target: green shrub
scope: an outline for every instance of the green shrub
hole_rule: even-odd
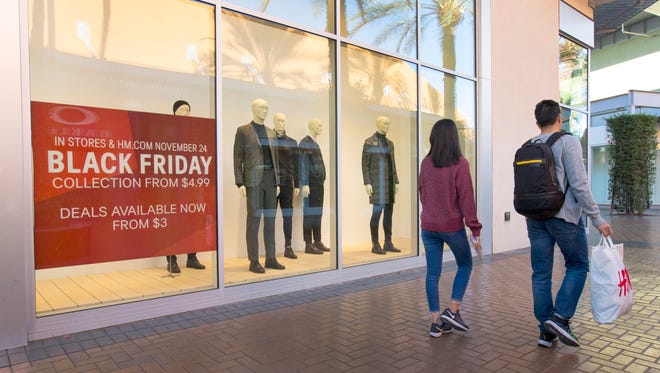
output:
[[[655,162],[657,142],[657,130],[658,116],[642,114],[629,114],[616,116],[607,119],[607,129],[609,136],[608,140],[610,147],[609,171],[610,175],[608,188],[611,198],[612,210],[625,210],[625,214],[640,214],[646,209],[650,207],[653,187],[655,179]]]

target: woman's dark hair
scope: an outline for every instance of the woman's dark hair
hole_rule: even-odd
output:
[[[426,157],[430,157],[435,167],[446,167],[457,164],[462,155],[460,147],[457,128],[455,122],[450,119],[441,119],[435,123],[431,131],[430,138],[431,147]]]

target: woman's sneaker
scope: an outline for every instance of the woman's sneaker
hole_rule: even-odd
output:
[[[458,311],[455,313],[451,312],[449,308],[444,310],[441,316],[442,320],[449,324],[453,327],[459,330],[468,332],[469,328],[462,319]]]
[[[440,324],[432,323],[429,335],[436,338],[441,336],[443,334],[449,334],[453,332],[453,329],[451,325],[441,320]]]
[[[548,348],[552,347],[553,345],[558,339],[557,335],[553,333],[543,330],[541,330],[539,338],[537,344],[540,346]]]
[[[555,313],[549,319],[544,322],[544,328],[548,331],[557,335],[560,341],[565,344],[571,346],[577,347],[579,344],[577,337],[573,334],[570,328],[569,321],[561,317]]]

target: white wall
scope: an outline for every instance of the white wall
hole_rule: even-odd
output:
[[[590,73],[590,97],[591,101],[597,100],[627,93],[630,90],[643,90],[652,91],[660,88],[660,74],[658,74],[658,66],[660,66],[660,52],[656,52],[597,70]]]

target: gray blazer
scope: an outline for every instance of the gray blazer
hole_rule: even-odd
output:
[[[244,185],[247,187],[254,187],[260,184],[263,178],[263,166],[264,164],[262,147],[257,133],[251,122],[237,128],[235,138],[233,151],[235,183],[237,186]],[[275,146],[275,134],[272,129],[265,127],[267,136],[277,184],[279,187],[278,156]]]

